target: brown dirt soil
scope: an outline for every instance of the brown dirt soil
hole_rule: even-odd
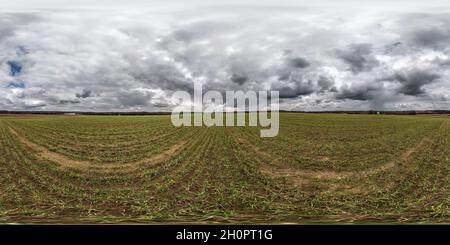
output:
[[[419,143],[406,150],[399,158],[390,161],[378,167],[358,172],[352,172],[320,171],[302,170],[289,167],[280,167],[268,165],[261,165],[260,171],[264,174],[273,178],[286,178],[295,186],[305,186],[310,183],[311,179],[322,180],[338,180],[357,175],[363,176],[364,177],[382,172],[395,167],[397,162],[407,162],[413,153],[417,151],[422,146],[431,141],[430,137],[424,137]],[[266,159],[269,158],[274,158],[266,152],[260,150],[257,146],[250,144],[241,138],[237,138],[237,141],[242,144],[247,144],[258,155]],[[354,190],[350,188],[343,188],[346,186],[342,186],[335,183],[330,188],[331,190],[336,189],[349,189],[350,192],[358,192],[358,190]],[[322,156],[321,160],[324,160]]]
[[[131,171],[135,169],[142,164],[151,165],[159,163],[169,159],[182,149],[181,148],[185,145],[184,141],[179,142],[171,147],[171,148],[159,154],[154,155],[150,157],[127,163],[118,165],[100,165],[94,164],[88,161],[84,161],[71,159],[61,154],[54,152],[50,151],[46,148],[32,142],[20,134],[12,128],[9,128],[10,132],[23,144],[27,146],[33,150],[37,152],[37,157],[41,159],[49,160],[57,163],[61,167],[67,167],[81,169],[90,169],[95,168],[104,171],[121,171],[119,170]]]

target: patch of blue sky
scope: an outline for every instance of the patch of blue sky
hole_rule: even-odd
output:
[[[16,76],[20,75],[20,74],[22,71],[22,66],[19,62],[15,61],[7,61],[8,66],[9,64],[10,71],[10,75],[12,76]]]
[[[12,81],[8,83],[6,87],[9,88],[22,88],[22,89],[26,87],[25,83],[21,81]]]

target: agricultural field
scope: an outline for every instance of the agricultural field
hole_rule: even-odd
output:
[[[405,222],[450,223],[450,116],[402,116],[280,113],[280,134],[273,138],[261,138],[259,127],[173,127],[168,116],[0,116],[0,222],[5,223],[150,223],[154,222],[173,223],[299,223],[322,222]]]

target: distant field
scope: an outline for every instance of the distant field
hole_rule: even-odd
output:
[[[280,113],[280,134],[274,138],[260,138],[258,127],[172,127],[169,116],[10,116],[0,117],[0,222],[33,222],[66,223],[103,222],[223,222],[241,223],[282,222],[450,222],[450,116],[402,116]]]

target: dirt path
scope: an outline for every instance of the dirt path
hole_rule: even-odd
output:
[[[54,152],[50,151],[46,148],[30,141],[25,137],[21,135],[11,127],[9,129],[12,134],[23,144],[27,146],[37,152],[37,157],[41,159],[48,160],[55,162],[62,167],[68,167],[81,169],[88,170],[113,171],[121,171],[119,170],[131,171],[138,168],[141,164],[149,165],[153,165],[162,162],[171,158],[175,154],[180,151],[185,144],[184,141],[179,142],[171,147],[171,148],[161,153],[152,156],[147,158],[140,159],[136,161],[125,163],[126,164],[114,165],[110,164],[106,165],[102,165],[94,164],[88,161],[77,160],[71,159],[61,154]]]
[[[301,186],[309,183],[311,179],[322,180],[337,180],[351,177],[356,175],[364,177],[382,172],[395,167],[398,162],[408,162],[412,154],[424,145],[431,142],[430,137],[424,137],[421,141],[405,151],[400,157],[392,160],[380,166],[366,170],[353,172],[345,171],[340,172],[334,171],[320,171],[302,170],[289,167],[280,167],[268,165],[266,164],[261,166],[260,171],[264,174],[271,177],[276,178],[284,177],[289,179],[295,186]],[[251,148],[251,150],[264,159],[269,159],[274,158],[269,153],[262,151],[256,146],[247,142],[247,141],[241,138],[236,138],[238,143],[245,144]]]
[[[408,163],[412,154],[414,153],[420,148],[426,144],[431,142],[431,138],[429,137],[423,137],[420,142],[417,144],[408,149],[397,159],[392,160],[378,167],[367,170],[360,172],[361,176],[366,176],[376,174],[387,170],[392,168],[396,166],[396,163],[401,163],[403,162]]]

